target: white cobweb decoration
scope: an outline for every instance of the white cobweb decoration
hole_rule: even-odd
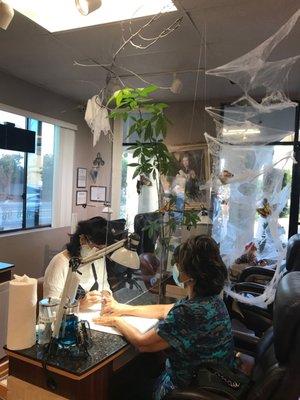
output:
[[[246,244],[254,242],[258,249],[257,258],[267,260],[269,265],[273,265],[278,270],[272,283],[272,292],[276,289],[273,284],[277,282],[280,267],[286,251],[281,242],[281,228],[278,224],[278,218],[287,203],[290,192],[290,185],[284,186],[284,168],[289,160],[293,160],[293,154],[290,152],[281,157],[279,161],[273,162],[274,146],[254,145],[241,146],[224,144],[217,140],[207,135],[208,148],[214,161],[214,168],[210,184],[212,188],[214,206],[213,229],[213,236],[220,245],[220,252],[229,269],[243,253]],[[228,291],[233,297],[252,304],[267,304],[274,300],[269,289],[263,295],[255,298],[248,299],[228,289]],[[263,207],[264,202],[269,205],[271,214],[263,217],[257,212]]]
[[[223,115],[223,110],[212,107],[206,107],[206,110],[213,119],[216,127],[217,137],[221,139],[223,143],[236,144],[266,144],[280,141],[285,137],[293,134],[294,132],[286,130],[277,129],[273,127],[269,127],[264,125],[258,124],[257,119],[257,115],[253,116],[251,107],[241,108],[236,106],[226,107],[226,115]],[[277,119],[280,115],[280,111],[272,112],[271,117],[276,114]]]
[[[213,163],[211,179],[199,189],[211,188],[214,212],[213,221],[213,236],[220,245],[221,254],[228,268],[232,267],[238,258],[242,255],[247,244],[253,242],[257,248],[257,260],[264,260],[275,269],[274,277],[261,296],[248,298],[227,288],[227,293],[234,298],[245,303],[265,306],[273,302],[277,285],[282,273],[281,268],[286,250],[282,242],[282,229],[279,225],[279,217],[286,206],[290,192],[290,185],[285,183],[284,170],[288,162],[294,160],[292,152],[286,153],[277,160],[275,156],[275,148],[272,144],[293,133],[289,131],[267,126],[265,116],[278,118],[280,112],[296,106],[286,95],[284,88],[290,70],[300,56],[296,55],[283,60],[269,61],[269,57],[273,50],[290,32],[300,16],[300,8],[276,33],[250,52],[222,66],[207,71],[207,74],[220,76],[238,84],[245,93],[224,113],[221,109],[210,107],[205,108],[216,124],[217,138],[205,134],[206,139]],[[260,102],[251,97],[254,90],[263,87],[266,93]]]
[[[300,55],[298,55],[284,59],[275,61],[268,61],[269,56],[277,45],[290,33],[297,21],[300,15],[300,8],[273,36],[272,36],[248,53],[224,65],[207,71],[207,74],[223,77],[238,84],[242,89],[244,94],[237,102],[241,104],[245,104],[250,105],[259,112],[269,112],[275,109],[282,109],[287,107],[296,106],[286,95],[284,91],[284,86],[287,80],[290,70],[296,61],[299,59]],[[266,92],[260,104],[250,96],[252,90],[262,86]]]
[[[102,133],[108,136],[109,140],[112,140],[113,134],[110,124],[109,119],[107,108],[103,105],[101,100],[99,96],[95,95],[90,99],[88,100],[85,115],[85,119],[87,123],[90,128],[93,135],[93,146],[95,146],[98,142]]]

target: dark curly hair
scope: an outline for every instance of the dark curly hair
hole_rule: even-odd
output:
[[[79,257],[81,245],[80,244],[80,235],[84,235],[87,239],[94,243],[98,245],[109,245],[114,242],[113,235],[111,231],[111,227],[109,225],[109,221],[101,217],[94,217],[88,220],[80,221],[74,234],[70,236],[70,240],[66,247],[69,253],[70,257]]]
[[[196,282],[194,286],[195,296],[209,296],[219,294],[223,289],[227,276],[227,269],[221,257],[218,245],[211,237],[204,235],[199,235],[189,239],[176,248],[173,257],[174,261],[178,263],[180,269]]]

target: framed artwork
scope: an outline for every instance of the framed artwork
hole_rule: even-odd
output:
[[[76,205],[86,205],[87,203],[87,192],[86,190],[84,191],[76,191]]]
[[[87,169],[85,168],[77,168],[77,188],[86,188],[87,180]]]
[[[91,186],[90,189],[90,200],[96,202],[106,202],[106,187],[104,186]]]
[[[195,144],[172,146],[169,147],[170,152],[172,153],[177,161],[177,172],[176,177],[179,185],[182,181],[184,182],[186,207],[188,209],[201,209],[203,206],[209,209],[210,197],[210,189],[200,189],[210,178],[210,159],[207,145],[202,143],[200,144]]]

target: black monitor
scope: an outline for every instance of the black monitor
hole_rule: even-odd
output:
[[[32,131],[26,129],[16,128],[13,123],[5,123],[4,125],[0,124],[0,148],[3,149],[24,152],[31,153],[35,153],[35,138],[36,132]]]

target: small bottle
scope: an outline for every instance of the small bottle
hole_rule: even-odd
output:
[[[60,300],[56,298],[47,298],[40,301],[39,305],[38,328],[37,335],[38,344],[43,345],[48,344],[51,340],[53,324],[55,321],[60,302]]]
[[[76,344],[77,340],[78,320],[79,322],[78,315],[79,309],[77,301],[66,305],[65,311],[62,322],[60,333],[59,341],[62,347],[68,347],[72,346]]]

